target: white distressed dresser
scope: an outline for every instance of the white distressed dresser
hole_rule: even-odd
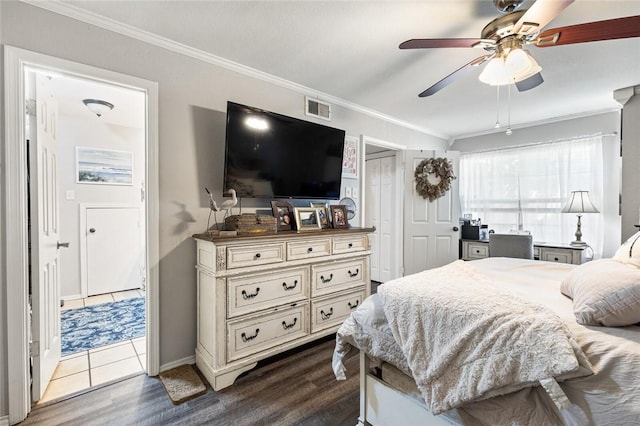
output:
[[[314,232],[283,232],[266,235],[223,237],[213,237],[206,234],[194,235],[197,246],[197,331],[196,364],[215,390],[230,386],[241,373],[255,367],[258,361],[335,332],[344,319],[370,294],[370,255],[369,234],[374,230],[369,228],[326,229]]]

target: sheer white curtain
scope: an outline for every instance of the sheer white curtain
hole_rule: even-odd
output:
[[[603,157],[602,136],[597,136],[563,141],[484,152],[461,154],[459,180],[462,213],[470,213],[496,232],[507,232],[518,228],[520,211],[523,229],[531,232],[535,242],[568,243],[574,240],[577,223],[576,215],[559,212],[573,190],[587,190],[594,205],[601,211],[603,190]],[[598,256],[603,251],[603,220],[601,214],[583,214],[582,219],[582,239],[589,244]]]

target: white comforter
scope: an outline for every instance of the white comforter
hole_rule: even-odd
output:
[[[515,391],[524,387],[538,385],[540,380],[552,378],[561,379],[592,374],[591,366],[562,321],[549,308],[528,302],[519,296],[493,285],[487,276],[463,261],[457,261],[445,266],[411,275],[385,284],[379,290],[380,299],[393,336],[401,348],[415,381],[431,411],[438,414],[472,401]]]
[[[581,417],[580,424],[633,424],[640,416],[640,381],[637,372],[640,367],[640,327],[584,327],[575,322],[570,300],[560,294],[559,284],[563,277],[573,266],[515,259],[493,258],[464,264],[460,270],[472,280],[456,290],[457,284],[449,282],[455,297],[450,306],[466,315],[468,291],[483,293],[493,300],[500,299],[499,306],[507,308],[511,301],[522,299],[544,305],[556,314],[525,301],[524,306],[552,318],[553,328],[567,338],[552,337],[559,345],[563,367],[556,369],[560,364],[533,369],[543,374],[521,374],[516,367],[516,375],[505,375],[499,368],[488,375],[481,371],[467,376],[467,369],[481,366],[482,347],[492,342],[488,335],[471,336],[463,320],[456,328],[456,333],[462,333],[463,339],[452,339],[444,322],[435,327],[419,322],[408,321],[407,328],[387,323],[387,316],[408,317],[418,309],[413,302],[420,284],[400,281],[380,286],[378,294],[368,299],[344,323],[338,332],[333,364],[336,377],[344,379],[345,371],[342,362],[354,345],[377,360],[390,362],[423,383],[420,389],[435,412],[450,406],[463,405],[454,416],[462,424],[558,424],[569,419],[556,409],[541,387],[527,388],[486,400],[492,393],[513,390],[501,385],[518,376],[514,389],[527,385],[528,380],[575,366],[575,359],[585,367],[578,375],[588,370],[589,363],[584,361],[584,353],[597,374],[563,381],[559,386],[576,406],[572,407],[570,416]],[[420,342],[419,334],[430,335],[439,334],[437,345]],[[525,336],[535,342],[536,336],[526,333],[529,324],[535,327],[543,325],[532,319],[524,325]],[[390,309],[379,302],[393,298],[398,306]],[[514,315],[508,327],[520,327],[517,323],[519,315]],[[436,313],[422,312],[423,318],[436,315],[431,320],[439,321]],[[448,371],[451,362],[458,365],[458,373]],[[544,350],[540,354],[553,363],[556,358],[547,356]],[[523,358],[516,358],[508,366],[516,366]],[[441,272],[453,277],[458,273],[452,270]],[[465,363],[470,355],[473,359],[470,368]],[[419,345],[424,349],[424,355],[418,354]],[[532,361],[528,356],[525,350],[524,361]],[[471,351],[457,351],[466,346]],[[453,378],[457,374],[461,379],[460,383]],[[442,395],[451,391],[453,397]],[[563,325],[556,324],[559,316]],[[446,383],[437,383],[445,377]],[[464,403],[475,398],[476,402]],[[411,348],[416,340],[418,346]]]

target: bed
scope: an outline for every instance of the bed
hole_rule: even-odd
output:
[[[470,262],[458,261],[444,267],[418,273],[383,284],[353,312],[337,332],[333,363],[334,373],[339,380],[347,377],[343,362],[349,356],[360,356],[360,424],[387,425],[563,425],[613,425],[640,424],[640,243],[636,258],[628,241],[616,254],[618,258],[596,260],[580,266],[510,258],[489,258]]]

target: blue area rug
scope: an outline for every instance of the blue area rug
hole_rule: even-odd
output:
[[[141,297],[80,308],[64,310],[61,314],[61,340],[63,357],[77,352],[115,343],[126,340],[145,336],[145,299]]]

